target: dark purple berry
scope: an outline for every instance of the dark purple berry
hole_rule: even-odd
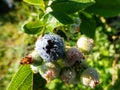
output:
[[[79,49],[75,48],[71,48],[69,49],[68,49],[66,53],[65,60],[63,62],[65,66],[69,67],[73,65],[77,62],[79,62],[84,59],[84,57],[82,53]]]

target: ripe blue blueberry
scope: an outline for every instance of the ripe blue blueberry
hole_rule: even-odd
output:
[[[50,62],[55,61],[60,58],[63,57],[63,56],[65,52],[65,48],[64,43],[60,36],[59,36],[55,34],[45,34],[43,37],[37,40],[35,46],[36,46],[36,50],[37,50],[39,55],[40,55],[43,60]]]

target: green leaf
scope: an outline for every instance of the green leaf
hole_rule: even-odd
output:
[[[44,11],[45,9],[45,5],[43,0],[23,0],[24,2],[34,5],[39,5],[42,10]]]
[[[43,3],[40,3],[44,1],[42,0],[23,0],[24,2],[34,5],[41,5]]]
[[[32,88],[33,83],[32,85],[33,77],[33,75],[29,65],[23,65],[25,66],[21,66],[18,71],[12,79],[7,89],[8,90],[32,90],[33,86]]]
[[[60,12],[54,11],[49,13],[52,15],[58,20],[62,23],[65,24],[72,24],[73,22],[72,18],[69,17],[69,16],[62,12]]]
[[[53,11],[63,12],[68,14],[72,14],[87,7],[95,3],[94,2],[93,0],[72,0],[70,1],[56,1],[52,3],[50,7],[54,10]]]
[[[39,10],[39,19],[41,19],[45,14],[42,10]]]
[[[95,3],[95,0],[68,0],[71,1],[82,3],[91,3],[89,2]]]
[[[43,79],[39,73],[35,74],[33,76],[33,90],[46,90],[48,89],[45,89],[46,81],[47,80]]]
[[[80,17],[82,22],[80,26],[80,32],[91,38],[94,38],[95,34],[96,27],[96,23],[94,19],[95,18],[91,18],[93,17],[87,13],[83,12],[85,13],[80,13]]]
[[[50,14],[46,14],[43,19],[44,23],[46,23],[46,30],[51,31],[52,31],[57,27],[64,25],[58,21],[54,16]],[[52,22],[52,23],[51,24],[51,22]]]
[[[119,13],[120,15],[120,0],[113,0],[115,1],[111,0],[103,0],[105,1],[100,0],[96,0],[96,4],[93,5],[86,9],[86,11],[92,13],[97,14],[101,16],[108,17],[113,17],[118,15]]]
[[[31,21],[27,23],[23,26],[23,28],[24,32],[28,34],[36,34],[43,30],[44,26],[44,24],[40,21]]]

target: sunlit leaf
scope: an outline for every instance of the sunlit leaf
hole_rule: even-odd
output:
[[[33,86],[32,87],[33,83],[32,85],[33,80],[32,82],[33,78],[33,75],[29,65],[23,65],[25,66],[21,66],[18,71],[13,78],[10,83],[7,89],[8,90],[32,90]]]
[[[31,21],[27,23],[23,26],[23,28],[24,32],[28,34],[36,34],[40,32],[42,29],[43,31],[44,25],[41,21]]]
[[[53,31],[55,28],[60,26],[63,25],[63,24],[58,21],[54,16],[50,14],[46,14],[43,18],[44,23],[46,23],[46,31],[48,28],[49,31]]]
[[[24,2],[34,5],[39,5],[42,10],[44,11],[45,7],[44,2],[43,0],[23,0]]]

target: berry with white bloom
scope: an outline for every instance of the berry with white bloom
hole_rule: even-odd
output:
[[[35,50],[33,51],[31,52],[33,53],[31,53],[22,59],[21,64],[24,64],[22,65],[26,64],[30,64],[31,70],[34,72],[32,73],[37,73],[39,69],[39,67],[42,63],[43,60],[42,59],[39,55],[37,51]]]
[[[52,80],[58,77],[60,72],[60,68],[58,64],[56,63],[48,62],[46,63],[45,63],[39,67],[39,72],[41,76],[45,79],[46,79],[47,83],[48,83]]]
[[[99,72],[98,74],[97,70],[94,70],[96,69],[89,67],[91,68],[86,69],[82,74],[80,78],[80,79],[83,85],[84,84],[86,86],[91,86],[89,87],[94,88],[99,82]]]
[[[37,51],[35,50],[30,54],[28,55],[32,57],[32,65],[37,66],[41,65],[41,64],[43,60],[39,55]]]
[[[73,81],[74,81],[76,77],[76,73],[74,69],[72,68],[63,68],[61,75],[62,80],[66,83],[73,83]]]
[[[66,53],[65,58],[63,61],[64,65],[68,67],[69,67],[75,64],[77,60],[78,62],[84,59],[84,57],[82,53],[79,49],[75,48],[71,48],[69,49],[68,49]]]
[[[90,52],[92,49],[94,45],[94,43],[93,39],[90,39],[84,36],[83,36],[79,38],[77,42],[77,45],[80,50],[84,52]]]
[[[65,48],[63,40],[60,38],[61,37],[55,34],[45,34],[43,37],[37,40],[35,45],[36,47],[36,51],[37,49],[38,53],[42,58],[44,60],[48,62],[52,62],[58,60],[56,59],[62,58],[65,52]]]

